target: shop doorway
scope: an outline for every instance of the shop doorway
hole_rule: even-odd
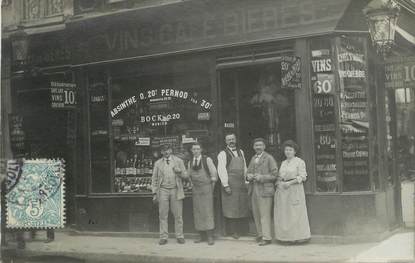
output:
[[[241,147],[245,153],[247,164],[255,153],[252,147],[252,140],[258,137],[264,138],[267,142],[267,150],[280,164],[283,159],[283,154],[281,148],[282,143],[289,139],[296,140],[295,109],[295,102],[294,91],[281,88],[281,63],[277,61],[273,63],[259,64],[227,68],[219,71],[220,81],[220,95],[221,101],[220,120],[223,134],[233,132],[237,135],[239,147]],[[248,233],[255,234],[255,228],[252,218],[246,222],[245,227]]]

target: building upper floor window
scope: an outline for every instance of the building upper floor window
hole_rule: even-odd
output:
[[[31,21],[49,17],[62,14],[63,12],[63,0],[24,0],[23,3],[23,19],[26,21]]]

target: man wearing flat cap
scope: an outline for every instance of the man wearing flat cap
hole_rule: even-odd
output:
[[[169,145],[162,145],[161,150],[162,158],[161,158],[155,162],[152,177],[152,185],[153,201],[158,203],[159,209],[160,233],[160,239],[159,244],[163,245],[167,244],[168,236],[168,216],[170,210],[174,217],[175,233],[178,244],[184,244],[185,242],[183,231],[183,216],[182,216],[184,193],[182,180],[188,178],[184,164],[182,160],[172,154],[172,147]]]
[[[275,159],[269,154],[265,150],[266,145],[265,140],[261,138],[256,138],[253,143],[253,147],[256,153],[252,158],[248,167],[247,174],[247,179],[250,183],[248,192],[252,203],[252,209],[257,231],[257,236],[256,240],[260,246],[264,246],[270,244],[272,239],[271,233],[271,229],[273,201],[275,190],[274,184],[277,179],[278,169]]]

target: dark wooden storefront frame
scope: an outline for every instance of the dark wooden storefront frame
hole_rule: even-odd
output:
[[[113,63],[122,63],[128,61],[136,61],[141,63],[145,61],[152,61],[157,58],[173,60],[178,57],[206,53],[213,57],[208,65],[210,77],[212,99],[220,102],[220,71],[221,67],[216,58],[231,57],[238,60],[234,53],[241,52],[248,56],[265,47],[276,46],[291,41],[293,46],[294,54],[302,58],[303,86],[302,90],[304,94],[295,99],[296,107],[306,107],[310,110],[305,114],[297,114],[296,122],[307,126],[311,129],[312,125],[311,104],[310,55],[309,39],[319,36],[332,38],[340,34],[346,34],[353,33],[367,36],[368,32],[358,32],[345,31],[343,32],[327,32],[309,35],[297,36],[276,40],[269,39],[254,43],[240,43],[230,44],[225,47],[201,48],[197,50],[187,50],[176,52],[155,54],[138,57],[122,58],[111,61],[94,62],[79,64],[75,63],[71,66],[77,80],[83,103],[81,111],[86,115],[83,121],[83,132],[84,140],[82,152],[85,161],[83,167],[78,167],[77,179],[85,183],[86,190],[75,194],[75,207],[76,223],[79,229],[88,230],[90,222],[81,222],[82,210],[85,201],[91,206],[104,200],[109,201],[118,199],[133,200],[139,199],[145,202],[151,202],[149,194],[143,194],[93,193],[91,182],[91,160],[90,127],[88,85],[88,78],[89,70],[97,67],[101,67],[108,72],[108,67]],[[316,186],[314,144],[313,134],[305,129],[297,129],[297,137],[303,149],[308,149],[304,155],[310,171],[308,181],[305,185],[310,212],[313,212],[316,222],[320,219],[319,211],[326,210],[330,203],[338,203],[338,209],[348,206],[357,200],[364,199],[368,206],[378,204],[387,190],[385,174],[379,174],[381,188],[377,191],[353,192],[341,192],[332,193],[316,192]],[[217,151],[222,147],[223,138],[220,106],[213,111],[211,116],[216,116],[216,130],[220,131],[215,142]],[[383,116],[378,109],[378,129],[379,135],[384,125]],[[319,227],[318,234],[337,235],[340,233]],[[379,168],[385,164],[382,154],[379,154]],[[385,100],[378,93],[379,106]],[[378,144],[383,146],[382,136],[378,136]],[[101,218],[107,215],[102,210]],[[398,191],[397,183],[395,183],[395,191]],[[223,226],[223,221],[219,221],[219,225]],[[398,182],[395,175],[395,182]],[[115,170],[111,168],[111,173]],[[319,224],[324,224],[324,220]],[[373,185],[373,179],[370,184]]]

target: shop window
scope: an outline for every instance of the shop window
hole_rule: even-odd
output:
[[[261,137],[267,140],[267,151],[273,155],[279,163],[284,159],[280,146],[286,140],[290,139],[295,140],[296,132],[295,122],[294,89],[284,89],[281,85],[281,62],[268,64],[247,66],[233,69],[222,70],[220,75],[221,77],[222,119],[225,132],[235,132],[238,136],[240,146],[245,151],[247,160],[255,153],[252,147],[252,142],[254,138]]]
[[[319,192],[335,192],[339,191],[340,181],[339,183],[337,164],[337,149],[338,145],[336,137],[338,126],[336,125],[337,121],[336,111],[337,99],[337,86],[336,86],[331,43],[330,39],[314,39],[311,43],[311,69],[312,91],[313,118],[314,140],[314,148],[316,164],[316,190]]]
[[[106,193],[111,192],[110,151],[109,122],[109,109],[107,75],[100,73],[91,73],[89,77],[88,91],[89,93],[90,143],[91,161],[91,190],[95,193]]]
[[[173,153],[186,161],[189,159],[189,149],[192,142],[199,141],[204,147],[208,155],[213,151],[216,134],[212,135],[209,127],[211,123],[211,111],[214,106],[210,99],[210,78],[205,66],[203,71],[196,66],[192,69],[189,65],[183,67],[167,66],[167,72],[139,74],[128,77],[114,77],[111,86],[111,111],[112,141],[113,147],[112,151],[114,163],[113,191],[121,193],[151,193],[151,176],[154,162],[161,157],[159,149],[161,145],[168,143],[173,146]],[[185,183],[185,190],[190,191],[190,183]]]
[[[338,67],[338,72],[340,99],[340,118],[339,118],[341,133],[341,151],[343,183],[343,191],[365,191],[371,189],[370,174],[369,151],[369,122],[368,85],[366,47],[366,39],[359,37],[349,37],[343,36],[336,39],[336,51]]]

